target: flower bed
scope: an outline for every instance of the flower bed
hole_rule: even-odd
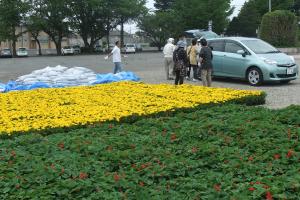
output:
[[[259,104],[264,103],[265,99],[264,93],[257,91],[247,91],[228,89],[206,88],[198,86],[185,85],[179,87],[175,87],[171,85],[149,85],[140,83],[124,82],[88,87],[80,87],[57,89],[40,89],[31,91],[13,92],[5,94],[0,94],[0,132],[2,135],[57,128],[87,125],[107,121],[119,121],[127,118],[131,116],[145,116],[162,112],[188,108],[195,108],[201,105],[213,104],[217,104],[234,101],[239,103],[254,104]]]
[[[296,106],[281,110],[271,110],[258,107],[250,107],[238,105],[222,105],[198,110],[190,113],[180,112],[171,117],[150,118],[137,121],[131,124],[123,123],[105,123],[92,127],[49,135],[31,134],[0,140],[0,199],[69,199],[224,199],[298,199],[300,195],[300,161],[300,147],[299,143],[300,129],[300,107]]]

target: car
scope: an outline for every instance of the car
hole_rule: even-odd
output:
[[[236,37],[228,37],[224,38],[208,39],[208,45],[213,49],[213,76],[237,78],[242,79],[246,79],[250,85],[255,86],[261,85],[264,82],[271,82],[278,81],[283,83],[287,83],[298,78],[299,74],[299,69],[293,57],[287,55],[281,52],[270,44],[262,40],[256,38]]]
[[[26,48],[22,47],[18,48],[18,50],[16,51],[16,55],[19,57],[27,57],[28,56],[28,52]]]
[[[136,53],[136,45],[134,44],[126,44],[124,48],[124,52],[127,53]]]
[[[103,49],[101,45],[96,45],[94,48],[95,53],[96,52],[101,53],[103,52]]]
[[[73,47],[69,46],[64,46],[66,47],[63,47],[61,52],[63,56],[64,55],[73,55],[74,54],[74,50]]]
[[[76,45],[72,46],[73,49],[74,50],[74,54],[81,54],[81,47],[79,45]]]
[[[12,53],[10,49],[9,48],[5,48],[1,50],[0,53],[0,57],[5,58],[12,58]]]
[[[214,32],[209,30],[201,29],[193,29],[195,30],[191,30],[185,31],[185,34],[187,38],[194,38],[203,39],[201,38],[208,39],[219,38],[220,36]]]

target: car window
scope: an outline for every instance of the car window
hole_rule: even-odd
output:
[[[70,49],[72,47],[68,46],[65,46],[64,49]]]
[[[213,51],[217,51],[222,52],[224,51],[224,42],[220,40],[221,41],[213,41],[209,42],[209,46],[211,47]]]
[[[20,51],[26,51],[26,48],[19,48]]]
[[[225,52],[232,53],[237,53],[237,51],[242,50],[243,50],[245,49],[241,46],[233,42],[226,42],[225,47]]]
[[[126,45],[126,47],[134,47],[134,45]]]
[[[246,46],[251,49],[254,53],[259,54],[277,53],[280,53],[280,51],[271,45],[261,40],[255,39],[257,40],[242,40],[241,42]]]

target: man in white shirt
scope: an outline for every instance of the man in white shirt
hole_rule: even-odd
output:
[[[173,58],[173,53],[175,49],[174,40],[173,38],[169,38],[167,43],[164,47],[163,51],[164,55],[164,63],[166,75],[167,80],[173,80],[173,69],[174,65]]]
[[[113,57],[113,62],[115,66],[114,65],[114,69],[113,73],[115,74],[121,72],[122,70],[121,56],[120,43],[118,40],[115,44],[115,46],[110,54],[109,54],[107,58],[111,57],[112,55]]]

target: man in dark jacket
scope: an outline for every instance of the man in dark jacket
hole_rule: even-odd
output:
[[[210,87],[211,87],[212,79],[212,73],[213,67],[212,62],[213,56],[212,51],[210,47],[208,47],[206,39],[201,39],[201,41],[200,42],[202,47],[199,55],[201,66],[201,76],[203,84],[203,86]]]

